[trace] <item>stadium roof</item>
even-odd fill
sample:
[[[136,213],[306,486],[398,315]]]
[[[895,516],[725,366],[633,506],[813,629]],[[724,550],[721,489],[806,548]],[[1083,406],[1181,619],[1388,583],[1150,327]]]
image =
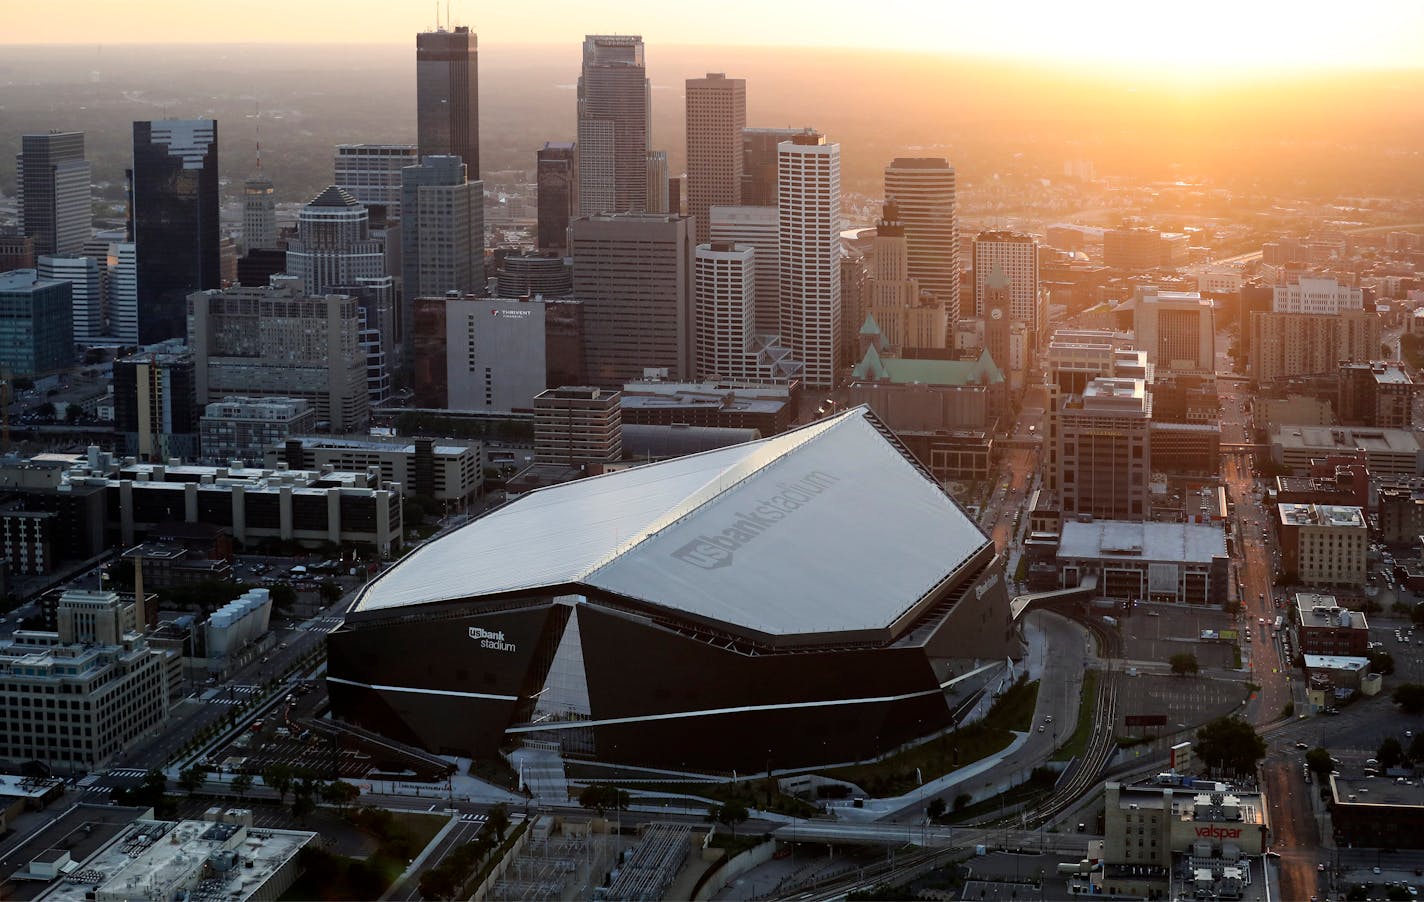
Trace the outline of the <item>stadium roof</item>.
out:
[[[705,620],[771,636],[886,629],[990,543],[969,516],[887,435],[867,407],[862,406],[775,437],[639,467],[535,491],[413,552],[366,589],[355,610],[363,612],[575,584],[638,600]]]

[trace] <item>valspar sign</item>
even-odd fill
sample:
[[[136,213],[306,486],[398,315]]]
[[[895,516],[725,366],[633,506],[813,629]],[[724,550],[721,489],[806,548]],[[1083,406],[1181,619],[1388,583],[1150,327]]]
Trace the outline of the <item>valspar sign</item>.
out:
[[[491,631],[472,626],[467,629],[469,638],[479,641],[481,648],[499,651],[512,652],[517,651],[517,645],[506,641],[504,631]]]
[[[839,478],[818,469],[807,473],[797,481],[779,483],[777,494],[767,497],[732,515],[733,519],[721,528],[701,535],[672,552],[671,556],[694,566],[709,570],[730,566],[735,552],[839,482]]]
[[[1212,825],[1196,827],[1195,834],[1198,838],[1217,840],[1230,839],[1234,840],[1241,838],[1242,828],[1238,827],[1225,827]]]

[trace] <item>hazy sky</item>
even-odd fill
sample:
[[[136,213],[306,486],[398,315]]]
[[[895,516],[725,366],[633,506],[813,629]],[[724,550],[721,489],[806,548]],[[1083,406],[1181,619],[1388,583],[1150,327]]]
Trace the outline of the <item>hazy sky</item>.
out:
[[[1021,0],[1012,3],[972,0],[723,0],[687,3],[679,0],[492,0],[451,0],[454,23],[474,26],[483,44],[577,43],[585,33],[641,33],[649,44],[649,64],[655,65],[657,44],[854,46],[1034,60],[1137,65],[1163,76],[1235,69],[1424,67],[1424,2],[1414,0],[1192,0],[1178,4],[1161,0]],[[61,4],[11,3],[0,43],[56,43],[407,42],[414,32],[434,26],[436,3],[425,0],[246,0],[237,4],[203,0],[69,0]]]

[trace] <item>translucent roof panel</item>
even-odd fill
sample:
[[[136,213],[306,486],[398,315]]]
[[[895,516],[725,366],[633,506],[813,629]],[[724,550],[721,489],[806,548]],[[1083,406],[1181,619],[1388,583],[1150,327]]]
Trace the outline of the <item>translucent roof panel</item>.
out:
[[[862,407],[773,438],[636,468],[537,491],[414,552],[367,589],[357,610],[371,610],[577,582],[713,621],[772,635],[883,629],[987,544],[987,537],[952,500],[879,431],[868,410]]]

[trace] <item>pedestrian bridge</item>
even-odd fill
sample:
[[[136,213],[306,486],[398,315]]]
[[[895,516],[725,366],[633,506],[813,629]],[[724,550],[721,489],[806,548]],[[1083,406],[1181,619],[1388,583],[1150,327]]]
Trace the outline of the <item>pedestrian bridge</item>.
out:
[[[1063,601],[1089,601],[1095,596],[1097,579],[1095,574],[1084,576],[1079,586],[1017,596],[1010,601],[1011,620],[1016,621],[1029,610],[1047,606],[1050,602]]]

